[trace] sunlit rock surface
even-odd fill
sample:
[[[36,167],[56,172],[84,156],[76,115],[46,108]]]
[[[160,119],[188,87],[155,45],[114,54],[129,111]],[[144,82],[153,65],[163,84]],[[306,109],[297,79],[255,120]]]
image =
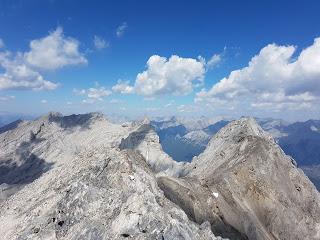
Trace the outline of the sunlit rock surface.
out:
[[[112,124],[100,114],[71,115],[65,117],[58,113],[51,113],[34,121],[26,122],[11,128],[0,135],[0,182],[1,189],[0,210],[0,239],[129,239],[222,239],[212,233],[210,224],[206,222],[198,224],[190,220],[181,208],[166,198],[157,184],[155,173],[142,155],[143,151],[127,149],[120,150],[119,146],[122,139],[126,139],[138,130],[140,126],[122,125]]]

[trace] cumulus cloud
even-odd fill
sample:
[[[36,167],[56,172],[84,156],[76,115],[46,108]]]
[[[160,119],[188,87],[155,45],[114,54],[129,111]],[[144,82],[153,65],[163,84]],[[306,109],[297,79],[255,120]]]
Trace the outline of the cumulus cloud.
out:
[[[47,104],[49,102],[45,99],[42,99],[41,102],[43,104]]]
[[[128,82],[123,82],[119,81],[118,84],[113,87],[113,91],[123,93],[135,93],[143,96],[147,98],[153,98],[158,95],[165,95],[169,94],[178,95],[185,95],[191,92],[195,86],[203,85],[204,74],[205,76],[205,63],[198,59],[188,58],[184,58],[174,55],[168,59],[157,55],[152,55],[147,62],[147,69],[137,75],[134,86],[130,86]]]
[[[108,47],[109,45],[109,43],[105,40],[102,38],[98,36],[94,36],[94,40],[93,40],[95,48],[98,50],[101,50]]]
[[[173,55],[169,58],[154,55],[149,58],[146,65],[147,69],[137,75],[134,85],[130,85],[129,81],[123,81],[119,80],[117,84],[112,87],[113,92],[124,94],[129,94],[133,93],[144,96],[147,99],[153,99],[157,96],[162,95],[185,95],[191,93],[195,88],[203,85],[206,71],[215,66],[220,62],[222,58],[221,54],[214,54],[207,62],[205,58],[200,56],[197,58],[185,58]]]
[[[53,32],[52,32],[47,36],[43,38],[30,41],[30,51],[24,52],[11,53],[10,51],[6,51],[0,52],[0,67],[4,69],[4,72],[0,74],[0,89],[21,89],[44,90],[51,90],[57,88],[58,84],[44,79],[44,78],[41,72],[47,70],[55,70],[68,65],[74,65],[87,63],[86,59],[79,51],[79,42],[73,38],[65,37],[63,34],[62,28],[58,28]]]
[[[314,102],[319,100],[320,94],[320,38],[317,38],[312,45],[301,51],[297,58],[292,57],[296,50],[296,46],[281,46],[274,44],[270,44],[263,48],[260,53],[252,58],[247,67],[238,70],[232,71],[228,77],[222,79],[210,89],[208,91],[204,89],[197,94],[196,101],[208,101],[214,103],[221,103],[235,101],[246,103],[255,108],[264,108],[283,109],[287,107],[299,108],[308,107]]]
[[[96,88],[80,89],[82,90],[77,89],[73,89],[73,92],[77,95],[82,95],[87,97],[87,99],[84,99],[83,102],[86,103],[94,103],[99,100],[100,101],[102,101],[104,96],[105,97],[108,96],[112,94],[112,92],[104,87],[99,87],[97,86]]]
[[[117,84],[112,87],[112,91],[117,93],[126,94],[130,94],[134,92],[134,87],[133,87],[129,85],[129,81],[126,81],[118,80]]]
[[[58,84],[45,80],[41,74],[30,67],[25,61],[22,54],[18,52],[16,56],[14,56],[9,52],[0,52],[0,66],[4,69],[4,73],[0,73],[0,90],[9,89],[21,89],[44,90],[52,90],[56,88]]]
[[[24,54],[26,61],[29,65],[39,69],[50,70],[54,70],[69,65],[87,64],[87,60],[84,56],[79,50],[79,43],[76,39],[69,37],[64,36],[62,28],[58,27],[55,31],[52,32],[47,36],[43,38],[30,41],[30,51]]]
[[[161,57],[157,55],[152,55],[149,59],[147,63],[147,69],[143,72],[138,74],[136,79],[135,86],[135,91],[139,94],[145,96],[150,96],[166,94],[185,95],[191,92],[195,86],[203,83],[204,76],[205,72],[205,68],[204,63],[196,59],[188,58],[184,58],[174,55],[169,58]]]
[[[128,26],[126,22],[123,23],[119,26],[118,27],[116,31],[117,38],[118,36],[119,38],[123,36],[125,31],[126,30]]]

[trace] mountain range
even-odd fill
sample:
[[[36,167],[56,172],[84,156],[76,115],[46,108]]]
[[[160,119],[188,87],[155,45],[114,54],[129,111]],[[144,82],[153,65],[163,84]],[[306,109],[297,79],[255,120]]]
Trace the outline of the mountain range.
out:
[[[320,239],[320,194],[309,179],[297,165],[295,160],[284,152],[272,135],[262,129],[254,118],[245,117],[225,124],[221,129],[207,126],[196,131],[210,132],[218,131],[211,138],[203,151],[190,162],[178,162],[163,150],[159,129],[165,124],[154,127],[154,122],[147,120],[117,124],[109,121],[103,114],[94,113],[64,116],[59,113],[50,113],[32,121],[19,121],[2,128],[0,135],[0,224],[0,239],[157,239],[161,240],[188,239],[200,240],[235,239]],[[185,131],[192,132],[190,125],[176,128],[181,134]]]

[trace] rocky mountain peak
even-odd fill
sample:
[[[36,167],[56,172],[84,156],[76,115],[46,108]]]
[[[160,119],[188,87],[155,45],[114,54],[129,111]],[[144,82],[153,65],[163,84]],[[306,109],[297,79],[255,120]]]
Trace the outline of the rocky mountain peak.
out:
[[[188,177],[199,179],[200,185],[210,189],[219,195],[220,202],[217,203],[224,220],[250,239],[317,239],[320,235],[320,197],[319,193],[311,182],[295,164],[290,157],[285,154],[268,133],[264,132],[253,118],[241,118],[240,120],[234,121],[223,128],[213,137],[205,151],[192,161]],[[239,221],[244,222],[238,226]]]
[[[175,161],[167,154],[163,151],[160,142],[159,137],[155,131],[154,127],[149,124],[142,124],[129,134],[126,138],[122,139],[119,147],[121,150],[128,149],[132,149],[137,151],[144,156],[146,161],[155,173],[160,174],[166,174],[174,176],[179,176],[184,174],[184,163],[179,163]]]
[[[80,127],[88,127],[92,124],[98,121],[107,121],[107,120],[104,115],[104,114],[97,112],[88,113],[84,114],[74,114],[66,116],[58,112],[51,112],[39,118],[38,121],[44,124],[48,124],[55,123],[60,127],[65,129],[69,128]]]
[[[256,121],[254,118],[250,117],[243,117],[243,118],[231,122],[225,127],[220,130],[216,136],[219,137],[225,138],[226,137],[231,137],[239,135],[246,136],[253,136],[265,138],[270,139],[270,135],[264,131]]]
[[[142,120],[142,124],[150,124],[150,119],[147,117],[146,117]]]

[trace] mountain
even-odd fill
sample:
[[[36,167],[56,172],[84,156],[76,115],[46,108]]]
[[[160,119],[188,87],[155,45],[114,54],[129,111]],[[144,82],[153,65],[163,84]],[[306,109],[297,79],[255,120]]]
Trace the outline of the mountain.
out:
[[[293,157],[299,166],[308,176],[316,186],[320,190],[320,120],[310,120],[303,122],[288,123],[284,121],[280,120],[268,119],[258,119],[259,124],[274,137],[277,142],[281,147],[285,153]]]
[[[64,116],[59,113],[50,113],[33,121],[25,121],[18,124],[14,124],[0,135],[0,186],[0,239],[125,239],[189,239],[193,240],[240,239],[320,239],[320,195],[312,183],[296,165],[294,160],[285,154],[269,134],[265,132],[252,118],[245,118],[229,123],[216,133],[202,153],[190,162],[176,162],[163,150],[155,128],[148,119],[142,121],[122,124],[111,123],[104,115],[98,113]],[[208,133],[202,132],[197,138],[202,138]]]
[[[0,127],[2,127],[6,125],[15,121],[30,120],[35,119],[35,116],[26,114],[12,113],[0,111]]]
[[[284,131],[287,135],[278,139],[278,143],[285,152],[290,155],[296,160],[298,164],[305,172],[320,190],[320,120],[310,120],[305,122],[300,122],[294,123],[285,127]]]
[[[135,239],[221,239],[213,235],[208,222],[198,224],[191,221],[181,209],[165,197],[157,184],[155,171],[146,162],[152,163],[154,157],[153,153],[161,152],[161,147],[152,129],[146,124],[119,125],[109,122],[103,115],[98,113],[64,116],[58,113],[51,113],[36,120],[16,125],[0,135],[0,194],[0,239],[122,239],[126,238]],[[162,167],[155,162],[154,168],[159,172],[162,168],[166,170],[176,163],[163,153],[167,159],[164,163],[171,163]],[[147,149],[141,149],[147,142],[150,148],[150,162],[141,154]]]
[[[311,120],[304,122],[297,122],[287,126],[282,130],[287,134],[279,139],[278,137],[280,146],[282,147],[284,151],[294,157],[299,165],[304,166],[316,165],[320,165],[320,120]]]
[[[163,151],[160,143],[159,138],[154,129],[148,122],[143,122],[137,129],[129,134],[129,136],[122,140],[119,146],[120,150],[126,149],[130,149],[138,151],[145,159],[149,166],[153,169],[154,173],[159,174],[164,174],[172,176],[178,176],[183,175],[184,167],[186,163],[174,161],[170,156]]]
[[[204,116],[200,119],[195,119],[187,121],[186,119],[180,120],[177,118],[173,117],[169,120],[163,121],[151,121],[151,125],[155,127],[155,130],[159,136],[162,147],[165,152],[177,161],[187,162],[191,161],[193,157],[199,155],[205,148],[211,137],[219,130],[229,122],[225,120],[221,120],[214,123],[215,119],[211,119],[205,120]]]
[[[320,120],[311,120],[304,122],[289,123],[280,119],[264,118],[255,118],[261,127],[270,134],[271,134],[284,151],[287,154],[293,157],[297,163],[305,172],[316,186],[320,190]],[[190,162],[193,157],[197,156],[203,152],[212,136],[218,132],[222,128],[230,122],[229,120],[221,120],[212,124],[207,125],[203,124],[196,126],[198,121],[194,120],[192,129],[197,129],[195,130],[190,130],[182,123],[178,122],[178,118],[172,118],[164,124],[160,121],[150,123],[155,126],[155,128],[160,137],[160,141],[164,151],[174,159],[178,161],[185,161]],[[202,118],[202,123],[205,122]]]
[[[265,132],[252,118],[243,118],[229,124],[220,130],[210,141],[205,151],[193,159],[191,164],[187,166],[189,170],[188,174],[182,178],[175,178],[164,176],[158,179],[158,183],[167,197],[181,207],[188,214],[189,218],[197,222],[210,221],[214,233],[233,239],[320,239],[320,195],[314,186],[301,170],[297,168],[293,159],[285,154],[269,134]]]

